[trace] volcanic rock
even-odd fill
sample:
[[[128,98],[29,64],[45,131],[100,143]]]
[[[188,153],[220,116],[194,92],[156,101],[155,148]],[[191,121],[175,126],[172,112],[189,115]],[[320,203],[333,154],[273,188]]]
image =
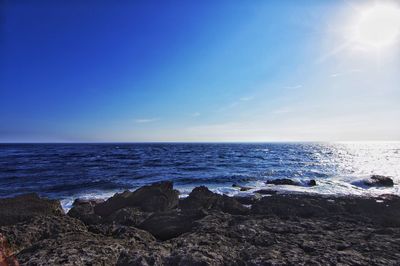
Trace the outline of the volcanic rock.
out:
[[[266,195],[273,195],[277,194],[277,191],[276,190],[268,189],[261,189],[254,192],[257,196],[257,194]]]
[[[259,194],[253,194],[255,195],[238,196],[234,196],[233,198],[240,203],[244,205],[251,205],[253,204],[262,198],[263,197]]]
[[[73,208],[69,209],[68,216],[76,218],[82,221],[86,224],[88,225],[93,224],[100,224],[102,221],[102,217],[94,213],[94,207],[99,203],[96,201],[89,201],[75,200],[73,204]]]
[[[267,184],[282,185],[289,185],[298,186],[301,184],[290,179],[284,178],[282,179],[277,179],[269,180],[265,183]]]
[[[124,245],[124,241],[88,232],[72,232],[70,233],[62,234],[54,238],[45,239],[37,242],[30,247],[21,251],[17,256],[18,261],[23,265],[107,265],[115,265],[121,252],[127,249]]]
[[[41,198],[36,194],[32,193],[33,194],[27,194],[11,198],[0,199],[0,225],[10,225],[15,224],[19,222],[27,221],[37,216],[46,216],[50,215],[52,216],[57,215],[55,216],[63,215],[64,212],[59,201]]]
[[[204,186],[200,186],[193,189],[187,198],[183,199],[180,203],[180,207],[183,211],[188,210],[201,210],[199,209],[208,210],[220,210],[228,213],[240,215],[247,214],[249,210],[233,198],[225,195],[221,195],[211,192],[208,188]]]
[[[173,185],[172,182],[166,181],[142,187],[137,190],[133,192],[126,191],[122,193],[115,195],[103,203],[98,204],[94,208],[95,213],[99,215],[104,217],[108,216],[114,212],[125,207],[137,207],[144,211],[149,212],[166,211],[175,208],[178,204],[179,199],[178,198],[179,192],[173,189]]]
[[[372,175],[368,180],[364,180],[364,184],[368,186],[372,186],[393,187],[394,185],[394,183],[392,178],[386,176],[376,175]]]
[[[248,187],[237,185],[238,184],[233,184],[232,187],[235,188],[236,188],[243,192],[243,191],[247,191],[253,188],[249,187]]]
[[[317,184],[316,180],[312,179],[308,181],[307,184],[309,186],[316,186]]]
[[[17,265],[13,255],[23,265],[274,265],[398,265],[400,254],[400,197],[392,195],[385,195],[378,197],[325,196],[309,194],[278,194],[265,197],[257,195],[250,210],[242,215],[237,215],[243,206],[235,199],[213,193],[204,187],[198,187],[180,203],[180,207],[166,211],[146,212],[139,207],[129,206],[116,210],[96,224],[86,225],[80,221],[67,215],[37,215],[16,224],[0,226],[0,264]],[[121,224],[135,224],[141,220],[141,214],[145,220],[136,227]],[[74,207],[83,206],[89,203],[77,202]],[[81,212],[93,210],[83,208]]]
[[[17,253],[22,250],[31,246],[38,241],[47,238],[55,238],[64,233],[73,232],[86,232],[87,230],[83,223],[76,219],[64,215],[62,216],[40,216],[32,218],[30,221],[21,222],[14,225],[2,226],[0,228],[0,233],[4,235],[8,240],[10,247]]]
[[[206,213],[199,211],[181,213],[175,210],[169,212],[159,213],[155,213],[141,224],[138,227],[145,230],[149,232],[157,238],[161,240],[167,240],[178,236],[182,234],[191,230],[193,226],[193,222],[205,216]]]
[[[137,226],[147,219],[149,217],[153,214],[152,213],[146,212],[141,211],[139,208],[131,207],[126,207],[116,211],[110,215],[106,218],[106,221],[113,223],[130,226]]]

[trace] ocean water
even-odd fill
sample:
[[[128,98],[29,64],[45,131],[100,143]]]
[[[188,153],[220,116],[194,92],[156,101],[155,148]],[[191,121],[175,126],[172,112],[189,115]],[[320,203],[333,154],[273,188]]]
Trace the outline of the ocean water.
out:
[[[213,191],[230,195],[251,193],[260,188],[272,188],[279,191],[320,193],[325,194],[339,194],[374,195],[387,193],[400,195],[400,142],[366,142],[364,143],[307,143],[207,144],[173,143],[135,144],[0,144],[0,197],[7,197],[19,194],[34,192],[47,197],[61,199],[64,208],[68,209],[75,198],[107,198],[118,192],[128,189],[133,189],[151,183],[164,180],[171,180],[184,197],[193,188],[200,185],[206,185]],[[369,188],[361,185],[360,180],[367,178],[373,174],[392,176],[396,185],[391,188]],[[300,186],[282,186],[266,185],[265,181],[279,178],[290,178],[305,184],[309,179],[315,179],[319,185],[314,187]],[[251,191],[241,192],[231,186],[235,184],[252,187]]]

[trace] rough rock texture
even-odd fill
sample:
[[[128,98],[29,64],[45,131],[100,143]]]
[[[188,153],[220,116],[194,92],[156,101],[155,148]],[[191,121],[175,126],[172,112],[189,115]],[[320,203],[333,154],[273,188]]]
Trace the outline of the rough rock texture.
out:
[[[77,202],[74,207],[83,206],[75,218],[63,214],[55,215],[51,212],[44,212],[18,223],[0,226],[0,263],[6,261],[11,265],[17,265],[14,256],[21,265],[200,265],[400,265],[400,197],[389,195],[373,198],[349,197],[332,197],[304,194],[277,194],[263,197],[259,194],[241,199],[235,199],[213,193],[204,187],[198,187],[176,207],[162,208],[158,210],[146,211],[139,207],[126,206],[116,209],[97,223],[87,223],[85,211],[93,215],[93,209],[87,206],[97,206],[102,203]],[[251,206],[251,209],[242,206],[239,201]],[[154,202],[150,196],[149,201]]]
[[[252,213],[258,215],[274,215],[282,218],[293,217],[305,218],[320,217],[330,218],[339,217],[348,219],[352,219],[374,223],[383,226],[391,226],[400,227],[400,198],[395,196],[383,196],[376,198],[346,197],[327,197],[312,195],[298,195],[290,194],[288,195],[272,195],[264,198],[252,205]]]
[[[277,191],[276,190],[268,189],[260,189],[262,190],[258,190],[253,193],[264,195],[273,195],[277,194]]]
[[[290,179],[284,178],[282,179],[275,179],[266,181],[266,184],[283,185],[291,185],[298,186],[301,184]]]
[[[389,177],[377,175],[372,175],[369,179],[364,181],[364,184],[368,186],[376,186],[389,187],[393,187],[394,185],[393,179],[392,179]]]
[[[234,196],[233,198],[240,203],[244,205],[251,205],[255,203],[263,197],[258,193],[255,192],[255,194],[248,196]],[[276,195],[276,192],[275,193]]]
[[[239,189],[241,191],[247,191],[253,188],[250,187],[242,186],[241,185],[233,184],[232,187],[235,188]]]
[[[94,207],[100,202],[94,201],[89,201],[79,200],[79,199],[74,201],[73,206],[69,211],[68,214],[71,217],[79,219],[88,225],[93,224],[98,224],[102,223],[102,217],[94,212]]]
[[[151,233],[157,238],[161,240],[167,240],[178,236],[186,232],[190,231],[193,227],[194,221],[198,220],[206,215],[206,213],[200,210],[198,211],[190,212],[186,212],[182,213],[177,211],[173,211],[160,213],[156,213],[139,225],[139,227]]]
[[[144,212],[139,209],[140,208],[130,207],[126,207],[116,211],[107,217],[106,220],[107,222],[130,226],[137,226],[139,225],[153,214],[149,212]]]
[[[17,258],[22,265],[26,264],[27,265],[114,265],[118,259],[119,255],[125,248],[122,241],[108,237],[87,232],[82,232],[76,233],[74,232],[61,235],[53,239],[45,239],[37,242],[29,248],[22,251],[17,255]]]
[[[42,215],[60,215],[64,214],[61,206],[59,200],[53,200],[41,198],[36,194],[31,193],[19,196],[12,198],[0,199],[0,225],[8,225],[32,219],[34,217]]]
[[[184,211],[197,210],[201,209],[206,210],[218,210],[229,213],[239,215],[248,213],[248,209],[241,204],[233,198],[229,197],[225,195],[219,195],[212,192],[205,186],[195,187],[188,197],[181,201],[179,207]]]
[[[115,195],[103,203],[98,204],[94,208],[95,213],[99,215],[104,217],[108,216],[114,212],[125,207],[137,207],[146,212],[165,211],[175,208],[178,204],[179,198],[179,192],[173,189],[173,185],[172,182],[161,182],[148,186],[144,186],[133,192],[126,191],[122,193]]]
[[[65,216],[38,216],[29,221],[22,222],[11,226],[4,226],[0,227],[0,232],[7,237],[9,245],[15,252],[19,252],[19,251],[29,247],[34,243],[40,240],[48,238],[53,238],[57,237],[61,234],[71,232],[83,232],[88,231],[81,221]]]

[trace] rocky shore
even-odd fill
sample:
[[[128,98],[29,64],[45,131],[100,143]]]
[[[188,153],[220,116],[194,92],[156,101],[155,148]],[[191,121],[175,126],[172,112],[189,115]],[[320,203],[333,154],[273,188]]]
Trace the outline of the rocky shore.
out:
[[[170,182],[163,182],[140,188],[133,192],[127,191],[113,196],[106,201],[90,200],[76,200],[67,215],[63,212],[59,201],[41,198],[34,194],[30,194],[7,199],[0,199],[0,265],[278,265],[400,265],[400,198],[392,195],[386,195],[375,198],[351,197],[338,197],[304,194],[276,194],[266,191],[247,197],[230,197],[213,193],[205,187],[196,187],[187,198],[179,199],[179,193]]]

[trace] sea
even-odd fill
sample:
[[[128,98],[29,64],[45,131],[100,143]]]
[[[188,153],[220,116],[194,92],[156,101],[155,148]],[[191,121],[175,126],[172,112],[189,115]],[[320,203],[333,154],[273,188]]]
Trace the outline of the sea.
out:
[[[9,197],[21,194],[34,192],[42,196],[61,200],[63,207],[68,210],[75,198],[107,198],[118,192],[135,189],[141,186],[165,180],[173,181],[174,187],[180,191],[182,197],[186,197],[194,187],[204,185],[217,193],[232,195],[246,195],[265,188],[276,190],[280,193],[314,193],[336,195],[361,195],[400,194],[400,142],[341,142],[337,143],[142,143],[70,144],[0,144],[0,197]],[[366,187],[362,181],[374,174],[388,176],[394,179],[395,187]],[[288,178],[303,184],[300,186],[285,186],[266,185],[267,180]],[[239,191],[233,184],[252,188],[247,191]],[[312,179],[316,180],[317,186],[310,187],[306,184]]]

